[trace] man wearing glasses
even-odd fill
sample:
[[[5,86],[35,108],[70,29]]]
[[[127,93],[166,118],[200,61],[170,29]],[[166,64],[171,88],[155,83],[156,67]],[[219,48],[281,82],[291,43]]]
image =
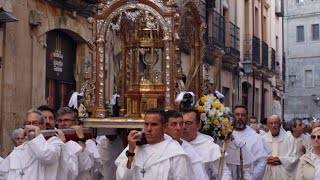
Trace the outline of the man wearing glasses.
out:
[[[265,145],[267,144],[259,134],[253,129],[246,124],[249,122],[247,106],[242,105],[238,105],[233,108],[233,111],[235,118],[234,130],[232,134],[234,138],[234,141],[232,141],[226,151],[228,155],[226,158],[226,162],[232,174],[233,179],[245,178],[246,179],[263,179],[264,171],[266,166],[267,156],[271,148],[266,148]],[[242,152],[243,159],[241,163],[240,156],[240,148]],[[268,151],[265,149],[269,149]]]
[[[267,124],[269,131],[263,138],[271,145],[272,149],[272,153],[268,155],[267,162],[267,166],[265,171],[264,180],[285,179],[295,179],[295,168],[292,166],[298,161],[298,157],[296,154],[296,146],[294,141],[286,132],[282,127],[282,125],[280,117],[276,115],[272,115],[267,119]]]
[[[24,131],[25,135],[30,139],[14,149],[3,161],[0,165],[0,177],[4,177],[6,179],[32,179],[36,180],[56,178],[57,173],[57,169],[54,171],[48,171],[48,168],[55,165],[59,163],[59,161],[61,150],[64,144],[58,137],[52,137],[47,141],[41,133],[41,129],[46,128],[42,126],[45,121],[43,116],[39,110],[32,109],[27,113],[25,122]],[[62,132],[57,132],[57,134],[60,134]],[[31,138],[31,133],[33,135]]]
[[[168,135],[174,140],[175,140],[179,143],[186,153],[190,159],[190,161],[193,171],[194,175],[192,179],[190,176],[190,180],[209,180],[209,179],[206,173],[202,164],[202,159],[200,155],[195,150],[192,145],[191,145],[187,142],[185,140],[181,139],[182,133],[182,129],[184,125],[183,118],[182,114],[180,112],[173,110],[168,110],[165,117],[166,123],[164,126],[165,132]]]
[[[197,152],[201,155],[202,159],[202,163],[207,174],[210,179],[215,179],[218,175],[219,166],[221,154],[220,147],[212,141],[214,140],[209,136],[202,134],[198,132],[201,128],[200,119],[200,114],[196,109],[192,108],[187,108],[182,110],[184,124],[182,134],[182,138],[191,144]],[[231,174],[227,166],[224,164],[222,175],[222,179],[227,180],[232,179]]]
[[[95,162],[100,163],[98,160],[100,157],[95,142],[91,140],[87,140],[84,136],[83,129],[79,124],[77,113],[75,111],[68,107],[62,107],[64,108],[60,108],[57,112],[57,118],[58,128],[61,129],[67,129],[69,128],[74,129],[77,136],[77,138],[76,142],[82,147],[81,151],[74,154],[72,156],[76,155],[77,158],[76,161],[78,169],[77,171],[73,172],[73,176],[78,178],[76,179],[92,179],[90,171],[92,170]],[[68,179],[74,179],[69,177],[68,177]]]

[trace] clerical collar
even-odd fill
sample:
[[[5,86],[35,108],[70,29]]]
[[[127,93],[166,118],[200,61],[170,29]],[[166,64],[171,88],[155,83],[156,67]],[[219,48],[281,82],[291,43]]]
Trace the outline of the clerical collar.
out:
[[[280,130],[279,133],[275,135],[274,136],[271,132],[272,137],[278,137],[280,133]]]

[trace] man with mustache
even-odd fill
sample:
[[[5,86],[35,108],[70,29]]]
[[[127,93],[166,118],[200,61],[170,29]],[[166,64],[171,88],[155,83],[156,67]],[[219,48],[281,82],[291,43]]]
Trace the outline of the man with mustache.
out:
[[[232,173],[233,179],[245,178],[246,180],[251,179],[262,179],[266,165],[267,159],[268,151],[266,147],[267,146],[262,137],[253,129],[247,125],[248,119],[248,111],[246,106],[242,105],[238,105],[234,107],[233,112],[235,116],[235,122],[233,134],[234,138],[234,141],[232,141],[227,149],[228,156],[226,156],[226,161],[227,165]],[[240,149],[241,147],[243,157],[243,161],[240,163]],[[242,173],[243,177],[240,177]],[[241,165],[243,166],[241,170]]]

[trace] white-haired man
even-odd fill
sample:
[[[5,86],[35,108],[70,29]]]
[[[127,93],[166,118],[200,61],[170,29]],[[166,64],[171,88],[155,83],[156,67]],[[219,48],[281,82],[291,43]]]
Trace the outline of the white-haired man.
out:
[[[13,142],[15,146],[16,147],[23,144],[26,140],[26,137],[24,136],[25,134],[23,129],[21,128],[17,128],[19,129],[14,129],[11,134],[11,139]]]
[[[293,139],[286,132],[282,127],[281,118],[276,115],[272,115],[267,119],[267,124],[269,131],[263,138],[271,145],[272,149],[272,153],[268,155],[267,162],[267,166],[265,171],[264,180],[285,179],[295,179],[295,172],[294,164],[298,161],[298,157],[296,154],[296,146]]]
[[[47,167],[58,163],[60,158],[61,148],[64,144],[60,139],[56,137],[52,137],[47,141],[41,133],[40,127],[44,124],[45,121],[43,116],[40,111],[33,109],[27,112],[25,123],[24,131],[27,136],[29,140],[14,149],[3,161],[0,165],[0,177],[4,177],[9,180],[24,179],[29,179],[38,180],[47,179],[52,177],[56,177],[57,171],[50,172],[46,171]],[[34,133],[34,137],[30,136]]]

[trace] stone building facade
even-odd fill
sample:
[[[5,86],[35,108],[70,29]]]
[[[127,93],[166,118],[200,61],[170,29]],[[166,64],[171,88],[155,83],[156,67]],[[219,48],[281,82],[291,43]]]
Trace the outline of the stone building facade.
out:
[[[308,0],[287,0],[285,6],[284,30],[285,38],[285,49],[287,61],[287,65],[286,76],[287,80],[286,84],[285,115],[285,119],[289,120],[295,117],[306,118],[312,117],[316,118],[320,118],[320,92],[320,71],[318,70],[320,67],[320,54],[319,50],[320,42],[319,36],[320,16],[320,1]]]
[[[55,41],[50,44],[47,43],[48,34],[53,33],[54,39],[60,36],[66,38],[73,43],[76,48],[70,49],[74,55],[73,60],[75,64],[83,63],[90,55],[89,49],[87,43],[92,35],[86,16],[92,15],[91,10],[83,8],[80,13],[76,10],[58,8],[59,4],[55,4],[54,1],[25,1],[13,0],[11,1],[5,1],[6,5],[11,7],[10,12],[19,20],[16,22],[2,23],[0,28],[1,40],[0,51],[1,56],[0,79],[0,138],[2,155],[7,154],[12,148],[11,141],[9,135],[14,128],[22,127],[27,110],[37,107],[50,101],[48,86],[49,81],[46,77],[46,65],[47,47],[52,45],[54,50],[60,50]],[[76,68],[74,72],[77,81],[77,76],[81,76],[81,69]],[[84,1],[77,6],[89,7],[91,4]],[[78,83],[70,82],[56,82],[55,84],[72,83],[77,87]],[[61,85],[60,87],[56,87],[60,93],[63,89]],[[65,42],[60,37],[60,42]],[[60,52],[61,58],[64,52]],[[73,7],[69,4],[63,4],[68,6]]]
[[[280,0],[247,0],[243,1],[228,1],[229,5],[228,9],[223,9],[226,14],[226,24],[230,22],[239,28],[237,34],[239,34],[238,48],[240,53],[238,61],[241,69],[237,65],[233,65],[228,64],[230,57],[228,54],[229,50],[226,51],[222,73],[221,86],[221,90],[226,96],[226,103],[232,107],[236,104],[242,104],[247,105],[249,112],[249,116],[255,116],[260,120],[274,113],[274,104],[276,100],[281,104],[281,108],[278,112],[278,115],[282,116],[282,109],[284,94],[284,78],[282,78],[282,72],[285,66],[283,55],[282,30],[283,2]],[[226,36],[228,36],[228,31],[226,28]]]
[[[157,55],[165,60],[163,64],[159,65],[158,69],[170,67],[169,72],[174,73],[178,72],[182,74],[169,75],[165,74],[155,79],[165,79],[165,89],[160,100],[155,97],[157,103],[166,108],[178,108],[173,103],[178,92],[182,90],[178,81],[182,81],[184,75],[187,79],[188,85],[188,72],[193,76],[189,81],[190,87],[184,90],[194,91],[197,98],[204,94],[210,93],[217,89],[225,95],[224,102],[226,106],[232,107],[237,104],[244,104],[248,106],[250,115],[262,118],[272,114],[272,106],[274,95],[283,99],[284,80],[280,75],[283,68],[276,72],[276,62],[283,66],[282,39],[282,20],[281,1],[267,0],[246,0],[242,1],[222,0],[211,1],[197,0],[143,0],[139,1],[125,0],[116,1],[112,0],[104,1],[100,4],[94,0],[38,0],[26,1],[14,0],[10,1],[0,0],[2,10],[11,12],[19,21],[1,24],[0,31],[0,134],[1,154],[5,155],[12,149],[9,134],[12,129],[23,126],[26,111],[46,103],[52,104],[57,108],[67,105],[72,90],[80,92],[91,75],[87,73],[87,69],[99,67],[93,76],[97,79],[93,84],[95,93],[96,103],[104,105],[104,100],[109,100],[114,93],[126,90],[122,83],[133,76],[126,76],[119,67],[123,66],[120,59],[131,55],[125,53],[125,46],[117,30],[117,19],[123,11],[122,7],[128,9],[126,16],[136,13],[129,8],[150,10],[151,14],[161,18],[162,27],[167,26],[158,33],[163,35],[160,39],[167,42],[169,49],[162,50],[162,55]],[[103,9],[100,17],[109,13],[114,19],[108,19],[115,32],[110,33],[105,44],[104,55],[99,54],[102,40],[97,38],[92,25],[93,19],[87,18],[95,15],[97,7]],[[132,103],[135,97],[133,93],[129,102],[127,94],[120,97],[120,104],[124,107],[126,103]],[[132,81],[148,82],[137,73]],[[199,64],[199,70],[195,73],[189,63]],[[146,66],[140,63],[139,67],[132,67],[137,69]],[[173,26],[174,32],[165,28]],[[96,66],[101,62],[105,63],[101,66]],[[190,27],[193,31],[186,31]],[[100,112],[93,115],[97,117]],[[198,60],[203,57],[203,61]]]

